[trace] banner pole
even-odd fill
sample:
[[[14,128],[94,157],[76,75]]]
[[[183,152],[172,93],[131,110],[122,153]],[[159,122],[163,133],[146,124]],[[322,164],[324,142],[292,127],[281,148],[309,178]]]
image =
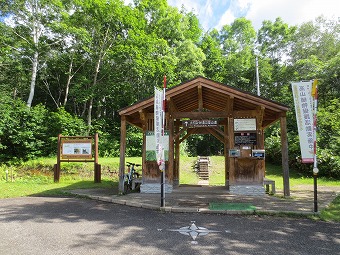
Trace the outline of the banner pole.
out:
[[[317,188],[317,177],[319,170],[318,171],[317,158],[317,136],[316,132],[317,126],[317,117],[318,97],[318,88],[317,86],[318,80],[314,80],[313,82],[312,89],[312,96],[314,100],[313,105],[313,135],[314,149],[313,151],[314,155],[313,160],[314,160],[313,164],[314,194],[314,213],[318,212],[318,207]]]
[[[161,207],[164,207],[165,205],[165,169],[166,171],[165,162],[164,143],[165,124],[165,109],[166,103],[165,99],[166,87],[166,77],[164,74],[163,83],[163,95],[162,114],[162,151],[162,156],[163,160],[161,164],[164,164],[161,171],[162,171],[161,176]]]

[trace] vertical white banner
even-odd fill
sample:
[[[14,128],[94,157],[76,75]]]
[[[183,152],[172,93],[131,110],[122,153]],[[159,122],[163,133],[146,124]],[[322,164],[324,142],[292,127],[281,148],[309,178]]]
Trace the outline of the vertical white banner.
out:
[[[162,150],[163,152],[162,143],[162,118],[163,96],[163,92],[155,87],[154,109],[154,131],[155,136],[156,148],[155,147],[157,161],[162,158]]]
[[[313,128],[313,103],[311,93],[312,85],[312,81],[308,81],[304,82],[300,82],[292,83],[292,88],[296,115],[300,144],[302,160],[302,163],[313,163],[314,159],[314,151]]]

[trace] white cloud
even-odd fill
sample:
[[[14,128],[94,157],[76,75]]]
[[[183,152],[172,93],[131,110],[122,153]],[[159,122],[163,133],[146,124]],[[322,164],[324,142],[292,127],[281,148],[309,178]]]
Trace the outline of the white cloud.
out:
[[[219,30],[225,25],[227,24],[231,24],[235,19],[236,18],[232,11],[229,8],[222,16],[219,21],[217,25],[216,24],[216,29]]]
[[[331,19],[336,19],[340,18],[340,0],[230,0],[230,4],[227,4],[229,0],[168,0],[168,4],[179,8],[180,9],[183,4],[187,11],[193,11],[198,17],[202,26],[206,30],[213,28],[221,29],[223,25],[232,23],[235,18],[243,16],[252,21],[253,26],[256,30],[260,28],[264,20],[268,20],[275,21],[276,17],[281,17],[286,24],[293,25],[297,25],[307,21],[313,20],[318,16],[323,15],[327,18]],[[125,2],[130,2],[133,0],[125,0]]]
[[[231,24],[235,19],[235,18],[243,16],[248,12],[249,8],[251,5],[252,0],[231,0],[230,6],[223,14],[219,20],[215,28],[219,30],[225,25],[227,24]]]
[[[218,6],[218,1],[214,0],[184,0],[186,1],[180,0],[168,0],[168,4],[176,7],[181,10],[182,4],[186,9],[187,11],[192,12],[197,15],[199,19],[201,24],[205,30],[209,29],[209,26],[211,26],[211,22],[214,15],[213,8],[217,4]]]
[[[256,29],[260,28],[263,20],[269,20],[274,21],[277,17],[281,17],[285,23],[287,23],[290,25],[297,25],[307,21],[310,21],[321,15],[323,15],[328,18],[335,18],[340,17],[340,0],[272,0],[253,0],[251,7],[249,11],[246,16],[246,18],[252,21],[253,25]]]

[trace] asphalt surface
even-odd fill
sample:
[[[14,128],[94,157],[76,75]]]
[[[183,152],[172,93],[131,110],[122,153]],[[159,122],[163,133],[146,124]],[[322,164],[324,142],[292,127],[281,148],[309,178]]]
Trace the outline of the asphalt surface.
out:
[[[300,254],[316,255],[329,254],[340,254],[340,224],[302,219],[281,218],[266,216],[189,213],[170,213],[87,199],[38,197],[0,199],[0,254],[6,255],[35,254],[89,254],[182,254],[278,254],[293,255]]]
[[[283,191],[278,191],[275,196],[268,195],[258,196],[231,195],[223,186],[194,186],[190,185],[177,187],[173,192],[165,195],[165,208],[160,208],[161,202],[161,198],[160,194],[151,194],[135,192],[124,195],[118,195],[114,193],[113,189],[84,189],[72,190],[71,193],[97,200],[136,207],[158,210],[164,210],[167,212],[193,212],[208,213],[231,214],[253,214],[255,211],[244,211],[226,210],[218,211],[209,209],[210,203],[231,203],[250,204],[254,206],[257,213],[277,214],[288,213],[308,215],[314,215],[314,199],[313,186],[309,185],[304,185],[295,190],[291,190],[291,198],[283,198]],[[318,212],[328,206],[340,193],[340,187],[319,187],[318,196]]]

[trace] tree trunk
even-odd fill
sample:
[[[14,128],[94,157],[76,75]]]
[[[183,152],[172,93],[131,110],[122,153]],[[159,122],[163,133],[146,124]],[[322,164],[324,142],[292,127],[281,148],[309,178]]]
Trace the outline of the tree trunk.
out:
[[[72,58],[70,63],[68,73],[68,77],[65,90],[65,96],[63,105],[65,108],[68,98],[69,88],[71,80],[73,76],[71,73],[72,72],[73,64],[73,58]]]
[[[34,96],[35,90],[36,80],[38,67],[38,63],[39,53],[37,52],[35,52],[34,55],[32,62],[32,72],[30,88],[30,93],[27,101],[27,105],[29,108],[31,107]]]
[[[87,120],[88,130],[89,132],[90,128],[92,121],[92,117],[93,99],[93,95],[92,95],[89,101],[88,110],[88,116]],[[93,82],[92,86],[95,86],[97,83],[98,76],[101,63],[102,59],[101,56],[100,56],[97,62],[95,70]]]
[[[32,26],[32,37],[34,45],[35,52],[34,53],[32,61],[32,71],[30,89],[30,93],[27,101],[27,105],[30,109],[34,97],[36,81],[38,69],[39,59],[39,50],[38,52],[39,41],[42,31],[41,26],[39,22],[39,17],[41,13],[41,10],[38,1],[33,1],[32,4],[32,13],[33,17]]]

